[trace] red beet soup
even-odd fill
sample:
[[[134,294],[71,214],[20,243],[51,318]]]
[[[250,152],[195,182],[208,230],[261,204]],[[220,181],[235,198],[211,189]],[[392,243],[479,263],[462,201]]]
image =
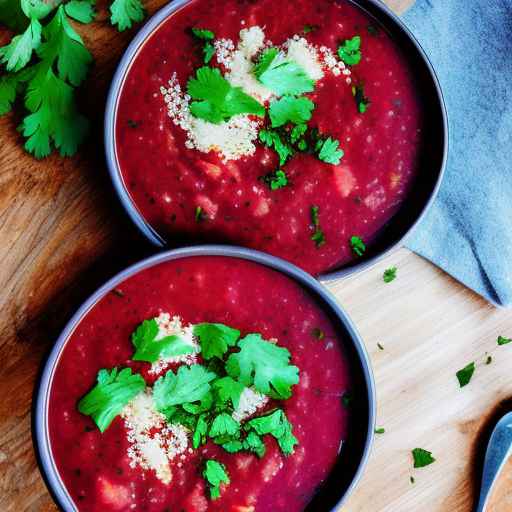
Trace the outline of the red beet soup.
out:
[[[49,426],[51,450],[64,485],[80,511],[155,511],[290,512],[303,510],[334,466],[342,443],[348,436],[350,408],[344,399],[352,381],[347,358],[333,322],[310,294],[288,277],[264,266],[240,259],[206,256],[186,258],[163,263],[143,271],[125,281],[93,307],[75,329],[58,362],[50,391]],[[167,323],[181,319],[182,325],[206,322],[220,323],[238,328],[242,337],[254,332],[289,350],[292,364],[298,368],[299,380],[293,387],[292,396],[279,404],[292,426],[296,442],[292,454],[285,455],[272,435],[263,437],[266,454],[260,458],[249,451],[230,453],[210,440],[195,449],[191,448],[191,431],[178,441],[183,444],[180,456],[166,460],[166,472],[133,462],[138,439],[126,414],[117,415],[102,434],[92,419],[78,411],[77,402],[94,386],[99,369],[129,368],[143,377],[147,386],[152,386],[169,368],[132,360],[134,349],[130,336],[141,321],[155,317],[164,318]],[[230,479],[228,486],[222,483],[220,497],[212,499],[202,471],[205,461],[213,459],[223,465]],[[275,408],[275,399],[258,405],[260,414]],[[174,371],[191,363],[169,363]],[[143,391],[133,402],[142,403],[146,396]],[[196,357],[201,363],[204,351]]]
[[[345,0],[300,0],[285,3],[272,0],[194,0],[169,17],[144,43],[130,67],[122,87],[116,119],[116,155],[125,186],[140,215],[171,245],[178,240],[212,240],[251,247],[285,258],[314,275],[338,268],[362,255],[361,244],[354,245],[354,236],[369,248],[390,219],[397,213],[417,176],[423,124],[422,108],[408,61],[387,31],[359,7]],[[225,112],[241,108],[228,93],[220,107],[212,91],[220,91],[212,81],[205,81],[206,91],[191,90],[189,86],[198,69],[205,66],[219,71],[232,89],[238,87],[261,107],[243,105],[242,114],[231,117]],[[286,81],[295,66],[292,83]]]

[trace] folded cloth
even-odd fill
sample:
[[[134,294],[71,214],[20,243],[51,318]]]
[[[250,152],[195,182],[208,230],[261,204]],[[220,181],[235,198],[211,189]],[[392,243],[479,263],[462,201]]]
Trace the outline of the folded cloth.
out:
[[[417,0],[413,7],[403,16],[403,20],[417,38],[431,60],[439,78],[447,106],[450,131],[450,146],[446,173],[438,197],[425,218],[407,239],[406,246],[435,264],[494,304],[502,306],[512,306],[512,0]]]

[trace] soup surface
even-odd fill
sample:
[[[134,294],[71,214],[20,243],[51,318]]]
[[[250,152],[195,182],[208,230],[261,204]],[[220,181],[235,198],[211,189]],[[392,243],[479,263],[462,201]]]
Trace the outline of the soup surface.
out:
[[[422,110],[409,64],[395,42],[375,20],[347,0],[300,0],[285,3],[272,0],[195,0],[167,19],[145,42],[130,68],[122,89],[116,120],[116,147],[118,161],[126,188],[141,215],[171,245],[184,241],[209,240],[253,247],[284,258],[314,274],[332,270],[361,256],[400,207],[417,173],[422,133]],[[219,70],[232,86],[238,86],[266,109],[265,115],[244,114],[216,124],[192,117],[188,82],[202,65]],[[278,85],[255,68],[269,48],[277,50],[282,61],[298,65],[315,84],[309,89],[293,90],[297,80],[283,92],[283,75],[277,74]],[[270,115],[271,104],[283,98],[300,97],[302,110],[277,122]],[[279,156],[268,133],[277,134],[290,152],[283,160]],[[295,140],[291,134],[296,125],[305,125],[305,139]],[[212,31],[194,37],[191,28]]]
[[[302,510],[332,469],[349,428],[349,412],[343,399],[350,386],[349,364],[334,325],[314,299],[292,280],[273,270],[244,260],[222,257],[194,257],[164,263],[141,272],[122,283],[90,310],[74,331],[59,360],[51,387],[49,414],[49,424],[51,448],[59,473],[79,511],[158,511],[289,512]],[[102,434],[90,417],[78,412],[77,403],[94,385],[99,370],[126,367],[142,376],[149,387],[168,369],[132,360],[134,349],[130,336],[142,320],[165,314],[181,317],[183,323],[216,322],[237,327],[243,336],[255,332],[289,350],[292,364],[298,367],[300,377],[291,397],[279,403],[290,423],[298,443],[290,455],[284,455],[273,436],[264,436],[266,452],[261,458],[250,452],[229,453],[211,440],[197,449],[191,450],[191,432],[185,433],[181,455],[168,461],[168,474],[164,477],[153,469],[134,463],[134,441],[126,414],[118,415]],[[230,481],[229,485],[222,485],[220,498],[212,499],[201,473],[205,460],[214,459],[225,465]],[[186,363],[171,364],[174,369]]]

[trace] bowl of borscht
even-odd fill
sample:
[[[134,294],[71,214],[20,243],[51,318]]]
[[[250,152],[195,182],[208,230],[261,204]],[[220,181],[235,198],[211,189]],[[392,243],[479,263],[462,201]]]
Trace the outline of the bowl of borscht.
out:
[[[41,472],[57,504],[65,511],[92,512],[142,510],[150,512],[178,511],[185,512],[268,512],[331,511],[343,502],[357,482],[368,457],[375,426],[375,385],[364,345],[349,318],[326,289],[305,272],[283,260],[249,249],[224,246],[200,246],[163,252],[130,267],[106,283],[85,302],[65,328],[48,357],[38,386],[34,420],[36,445]]]
[[[116,190],[129,216],[153,244],[169,248],[200,243],[234,244],[260,250],[289,261],[317,277],[330,278],[355,272],[371,264],[396,247],[423,216],[438,190],[447,155],[447,117],[437,78],[423,50],[402,22],[378,0],[301,0],[283,3],[272,0],[177,0],[167,5],[148,21],[129,46],[119,64],[110,89],[105,118],[105,140],[108,166]]]

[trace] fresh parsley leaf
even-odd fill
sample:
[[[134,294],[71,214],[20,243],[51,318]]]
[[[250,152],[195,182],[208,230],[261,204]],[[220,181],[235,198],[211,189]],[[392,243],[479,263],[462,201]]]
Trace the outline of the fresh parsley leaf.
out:
[[[350,240],[350,244],[354,253],[358,256],[360,257],[363,255],[366,250],[366,246],[363,241],[359,236],[352,236]]]
[[[352,38],[346,40],[338,47],[338,54],[341,60],[347,65],[351,66],[359,64],[361,60],[361,37],[357,35]]]
[[[198,364],[188,366],[180,366],[175,375],[171,369],[156,381],[153,387],[153,396],[157,410],[164,414],[174,406],[186,403],[199,401],[210,391],[210,382],[216,378],[215,374],[207,370],[202,366]]]
[[[116,24],[119,31],[123,31],[132,27],[134,22],[141,22],[145,16],[145,10],[140,0],[114,0],[110,7],[111,17],[110,15],[111,24],[115,26]]]
[[[211,410],[214,404],[214,400],[213,393],[210,391],[204,395],[199,401],[199,403],[183,403],[182,406],[185,411],[191,414],[197,415]]]
[[[238,408],[240,401],[241,395],[245,388],[245,386],[231,377],[229,375],[213,381],[213,387],[216,391],[222,403],[229,402],[227,401],[231,400],[234,409]]]
[[[311,215],[311,220],[312,224],[315,229],[314,233],[311,237],[311,240],[314,241],[317,248],[322,246],[325,242],[325,235],[320,227],[319,220],[319,206],[312,206],[310,211]]]
[[[286,60],[284,54],[275,48],[269,48],[263,52],[258,63],[254,66],[254,74],[259,81],[269,89],[281,96],[288,95],[298,95],[309,92],[314,90],[315,81],[310,78],[304,69],[294,62]]]
[[[229,436],[238,437],[240,433],[240,424],[235,420],[229,414],[225,413],[221,413],[215,417],[210,428],[209,432],[209,436],[214,438],[218,436]]]
[[[432,455],[432,453],[428,451],[421,448],[416,448],[412,450],[414,462],[414,468],[421,468],[429,465],[433,463],[436,459]]]
[[[459,384],[461,388],[467,385],[470,381],[474,373],[475,369],[475,364],[476,363],[472,362],[465,367],[457,372],[456,375],[459,382]]]
[[[137,374],[132,374],[131,368],[126,368],[119,371],[116,367],[110,371],[104,369],[100,370],[97,376],[97,385],[78,402],[78,410],[85,415],[91,416],[101,432],[105,431],[114,419],[128,403],[132,399],[145,388],[146,384],[141,375]]]
[[[236,453],[242,450],[243,450],[243,445],[242,441],[238,440],[231,440],[227,442],[226,442],[221,445],[223,449],[230,453]]]
[[[293,148],[283,140],[278,132],[274,130],[268,130],[262,129],[259,133],[259,140],[263,143],[268,147],[273,147],[276,152],[278,153],[280,161],[280,166],[284,166],[287,161],[294,154]]]
[[[206,440],[206,436],[208,429],[208,423],[206,419],[206,415],[202,413],[198,418],[192,437],[192,444],[194,449],[198,449],[201,444],[205,444],[207,439]]]
[[[298,383],[299,379],[297,367],[289,364],[290,354],[286,348],[278,346],[263,339],[260,334],[249,334],[239,342],[240,351],[231,354],[227,360],[226,367],[227,374],[248,386],[254,385],[255,389],[259,392],[278,399],[288,399],[291,395],[291,386]]]
[[[269,107],[269,114],[271,121],[272,127],[275,128],[282,126],[288,123],[302,124],[310,120],[312,116],[312,112],[315,106],[313,102],[308,98],[303,96],[302,97],[285,96],[271,103]]]
[[[41,42],[42,26],[36,18],[30,20],[30,24],[21,35],[14,36],[9,44],[0,48],[0,63],[5,64],[6,70],[16,72],[24,68],[31,59],[33,51],[39,47]]]
[[[380,428],[376,428],[375,430],[375,434],[383,434],[385,433],[385,429],[381,427]]]
[[[172,357],[194,353],[194,348],[181,337],[176,335],[166,336],[159,339],[157,338],[159,331],[158,325],[156,319],[146,320],[140,324],[132,335],[132,342],[136,349],[132,359],[136,361],[144,361],[153,363],[162,358]]]
[[[339,147],[339,141],[330,137],[320,143],[322,144],[319,147],[318,158],[323,161],[330,164],[337,165],[340,163],[341,159],[344,155],[344,151],[342,149],[338,149]]]
[[[389,283],[393,281],[396,277],[397,269],[398,268],[394,266],[385,270],[383,274],[383,280],[385,283]]]
[[[252,97],[244,93],[240,87],[234,87],[223,77],[218,69],[205,66],[198,69],[196,73],[196,77],[189,80],[187,88],[189,94],[193,100],[190,105],[190,110],[193,116],[200,118],[215,124],[219,124],[224,121],[228,120],[233,116],[239,114],[252,114],[262,117],[266,114],[264,107]]]
[[[500,335],[497,339],[497,344],[500,346],[512,343],[512,339],[511,338],[507,338]]]
[[[229,348],[235,346],[240,336],[240,331],[238,330],[219,323],[202,323],[194,326],[193,331],[194,335],[198,337],[201,348],[202,356],[206,361],[214,357],[222,358]]]
[[[229,484],[230,480],[224,465],[212,459],[206,461],[205,467],[203,471],[203,475],[206,480],[210,486],[210,494],[212,501],[220,497],[220,483]]]
[[[352,93],[355,99],[356,105],[358,109],[359,113],[364,114],[367,110],[370,104],[369,98],[365,96],[364,87],[361,83],[357,85],[352,87]]]
[[[20,2],[21,8],[26,17],[30,19],[37,19],[39,20],[46,17],[56,6],[57,2],[47,2],[43,0],[21,0]]]
[[[290,133],[290,140],[292,144],[294,144],[300,142],[301,138],[306,134],[307,129],[307,125],[303,123],[300,123],[293,127],[293,128]]]
[[[199,39],[205,41],[209,41],[214,40],[215,36],[214,32],[210,31],[211,30],[196,28],[192,28],[191,30],[194,36]]]
[[[204,59],[204,63],[207,64],[210,62],[213,57],[215,53],[215,48],[213,44],[207,41],[204,45],[203,49]]]
[[[22,72],[16,74],[12,73],[6,74],[0,77],[0,116],[5,114],[9,112],[12,108],[13,103],[16,98],[20,84],[20,75]]]
[[[288,179],[286,174],[283,170],[279,169],[266,175],[262,178],[264,182],[268,185],[270,189],[274,191],[284,187],[288,184]]]
[[[72,0],[66,4],[65,7],[66,14],[72,18],[80,22],[85,24],[89,23],[93,20],[95,16],[94,3],[89,0]]]
[[[277,409],[277,410],[268,415],[255,418],[247,422],[247,428],[254,429],[255,432],[260,435],[270,434],[276,439],[282,451],[285,455],[289,455],[293,453],[294,447],[298,442],[292,432],[292,427],[285,414],[281,409]]]
[[[255,431],[250,431],[247,436],[243,441],[242,445],[243,449],[250,451],[256,454],[260,459],[264,456],[266,449],[265,445],[263,441],[259,435]]]

